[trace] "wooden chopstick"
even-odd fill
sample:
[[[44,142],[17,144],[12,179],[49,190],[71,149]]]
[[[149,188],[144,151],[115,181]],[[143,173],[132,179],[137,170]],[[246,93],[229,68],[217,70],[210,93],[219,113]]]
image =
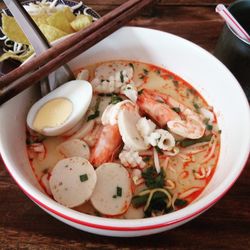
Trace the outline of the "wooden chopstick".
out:
[[[0,78],[0,104],[8,100],[33,84],[37,82],[55,70],[92,46],[103,39],[122,26],[136,15],[140,10],[154,1],[155,0],[129,0],[94,23],[88,28],[73,35],[57,45],[49,49],[49,50],[25,64],[14,70],[8,74]],[[39,69],[27,76],[25,74],[37,68],[40,67]]]
[[[129,0],[122,5],[118,7],[101,18],[95,22],[90,26],[83,30],[78,32],[66,39],[62,42],[56,45],[52,48],[47,50],[46,52],[35,58],[31,61],[17,68],[6,75],[0,79],[0,88],[1,88],[18,79],[25,74],[26,74],[35,70],[44,64],[56,57],[56,56],[70,48],[71,46],[80,41],[86,37],[90,34],[96,31],[98,28],[107,23],[112,19],[114,19],[121,14],[136,5],[141,0]]]

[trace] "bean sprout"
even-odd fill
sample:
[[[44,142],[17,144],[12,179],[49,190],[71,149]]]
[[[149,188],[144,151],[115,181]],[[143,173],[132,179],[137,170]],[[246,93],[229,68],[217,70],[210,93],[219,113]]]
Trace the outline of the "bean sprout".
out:
[[[154,155],[154,165],[157,173],[159,174],[161,170],[161,167],[160,166],[158,154],[155,148],[153,149]]]
[[[197,187],[192,187],[194,188],[189,188],[191,189],[187,190],[179,195],[180,200],[181,199],[185,198],[189,196],[195,192],[199,191],[201,189]]]

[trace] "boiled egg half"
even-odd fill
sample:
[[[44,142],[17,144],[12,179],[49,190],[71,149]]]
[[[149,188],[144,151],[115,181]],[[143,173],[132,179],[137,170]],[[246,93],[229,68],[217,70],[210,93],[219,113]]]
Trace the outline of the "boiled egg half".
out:
[[[46,136],[56,136],[61,135],[65,133],[75,127],[81,120],[84,116],[88,109],[91,101],[93,92],[91,84],[89,82],[82,80],[75,80],[66,83],[57,88],[42,98],[34,104],[31,108],[28,113],[27,120],[28,127],[33,130],[37,132]]]

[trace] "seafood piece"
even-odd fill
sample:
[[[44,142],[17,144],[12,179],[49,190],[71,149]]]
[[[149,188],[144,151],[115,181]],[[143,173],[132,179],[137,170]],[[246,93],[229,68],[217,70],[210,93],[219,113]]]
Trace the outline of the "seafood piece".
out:
[[[79,157],[72,157],[59,161],[51,172],[51,176],[49,180],[50,188],[54,198],[57,202],[70,208],[78,206],[82,204],[90,198],[93,192],[96,185],[97,178],[96,173],[93,167],[86,159]]]
[[[102,129],[101,133],[97,142],[91,152],[90,161],[96,167],[106,162],[112,161],[113,157],[116,152],[120,147],[122,143],[122,139],[117,125],[104,125]]]
[[[148,137],[145,138],[148,143],[153,146],[158,146],[160,149],[170,151],[175,147],[175,140],[172,134],[170,133],[166,130],[160,129],[156,129],[155,131],[151,133]]]
[[[123,100],[125,101],[118,102],[117,104],[111,104],[107,106],[102,115],[102,116],[101,120],[103,125],[109,125],[107,124],[113,125],[117,124],[118,120],[118,116],[119,112],[123,109],[133,110],[136,108],[134,104],[131,101],[127,100]]]
[[[164,95],[163,95],[158,92],[154,90],[146,89],[142,89],[137,99],[137,103],[140,109],[141,110],[151,117],[160,127],[162,127],[166,126],[168,121],[173,120],[180,120],[180,118],[178,114],[168,106],[165,100],[166,99],[163,99]]]
[[[167,122],[167,125],[170,131],[185,138],[193,139],[197,139],[202,137],[205,133],[206,127],[199,115],[187,107],[186,109],[182,111],[182,115],[184,116],[185,120],[172,120]]]
[[[88,160],[90,155],[90,153],[89,146],[82,140],[76,139],[72,139],[64,142],[57,147],[57,150],[67,158],[77,156],[82,157]]]
[[[91,202],[95,209],[101,213],[106,215],[113,216],[122,214],[127,211],[131,201],[132,197],[131,180],[128,172],[122,165],[115,163],[105,163],[100,166],[96,171],[97,177],[97,183],[93,194],[91,197]]]
[[[138,96],[137,103],[139,107],[162,127],[167,125],[170,131],[185,138],[196,139],[202,137],[205,131],[206,127],[198,113],[195,112],[190,109],[170,96],[158,92],[154,90],[143,89],[141,95]],[[179,109],[178,113],[173,110]]]
[[[141,156],[139,156],[139,153],[135,151],[128,151],[124,150],[119,154],[119,158],[121,162],[125,167],[129,167],[134,168],[140,166],[138,167],[143,168],[147,165],[146,164],[143,160]]]
[[[136,125],[137,128],[139,132],[143,137],[147,137],[148,136],[156,129],[156,125],[149,119],[148,119],[145,117],[141,118],[140,118]]]
[[[119,112],[118,119],[118,124],[120,133],[122,137],[122,139],[125,145],[130,149],[134,151],[141,151],[145,150],[149,148],[149,145],[145,143],[143,138],[140,134],[136,127],[136,125],[140,118],[141,118],[137,111],[127,110],[122,110]]]
[[[121,88],[121,89],[120,93],[124,95],[129,98],[132,102],[136,103],[138,97],[138,93],[137,88],[136,88],[134,83],[130,83],[130,84],[123,85]]]

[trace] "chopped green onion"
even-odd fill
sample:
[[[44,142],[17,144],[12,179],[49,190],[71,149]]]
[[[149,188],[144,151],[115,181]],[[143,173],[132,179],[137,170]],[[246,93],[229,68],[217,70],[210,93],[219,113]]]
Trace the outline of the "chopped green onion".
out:
[[[138,91],[138,95],[141,95],[142,94],[144,89],[142,89]]]
[[[155,148],[157,152],[157,153],[162,154],[163,154],[162,150],[157,146],[155,146]]]
[[[83,182],[87,181],[88,179],[88,175],[86,174],[78,176],[80,177],[80,181]]]
[[[117,187],[116,195],[119,197],[123,196],[122,195],[122,188],[118,186]]]
[[[145,75],[148,75],[149,71],[148,70],[144,68],[143,71]]]
[[[133,207],[136,208],[140,207],[146,204],[149,194],[141,196],[138,195],[133,197],[131,201]]]
[[[175,206],[180,207],[186,206],[188,203],[186,200],[180,199],[176,199],[174,203]]]
[[[180,142],[180,146],[183,147],[187,147],[193,145],[197,143],[208,142],[210,141],[213,135],[211,133],[210,135],[204,136],[198,139],[185,139]]]
[[[151,156],[147,156],[143,158],[143,161],[146,162],[150,161],[151,158],[149,157]]]
[[[193,103],[194,108],[198,111],[200,108],[200,107],[197,103]]]
[[[171,109],[177,113],[180,113],[181,111],[179,107],[174,107]]]
[[[134,71],[134,65],[131,63],[129,63],[129,65]]]
[[[119,96],[115,94],[113,94],[111,98],[111,100],[110,104],[116,104],[122,101],[123,99]]]
[[[143,177],[145,181],[145,185],[149,188],[163,188],[165,181],[165,173],[161,167],[161,172],[158,174],[156,171],[155,167],[149,167],[143,172],[142,173],[142,177]]]
[[[124,80],[123,71],[120,71],[120,79],[123,84],[124,82]]]
[[[213,126],[209,124],[206,125],[207,130],[210,130],[210,132],[213,128]]]
[[[95,113],[88,116],[87,121],[88,121],[92,120],[96,118],[100,115],[100,111],[98,110],[96,110]]]
[[[176,88],[180,87],[179,86],[179,82],[177,80],[173,80],[173,83]]]

